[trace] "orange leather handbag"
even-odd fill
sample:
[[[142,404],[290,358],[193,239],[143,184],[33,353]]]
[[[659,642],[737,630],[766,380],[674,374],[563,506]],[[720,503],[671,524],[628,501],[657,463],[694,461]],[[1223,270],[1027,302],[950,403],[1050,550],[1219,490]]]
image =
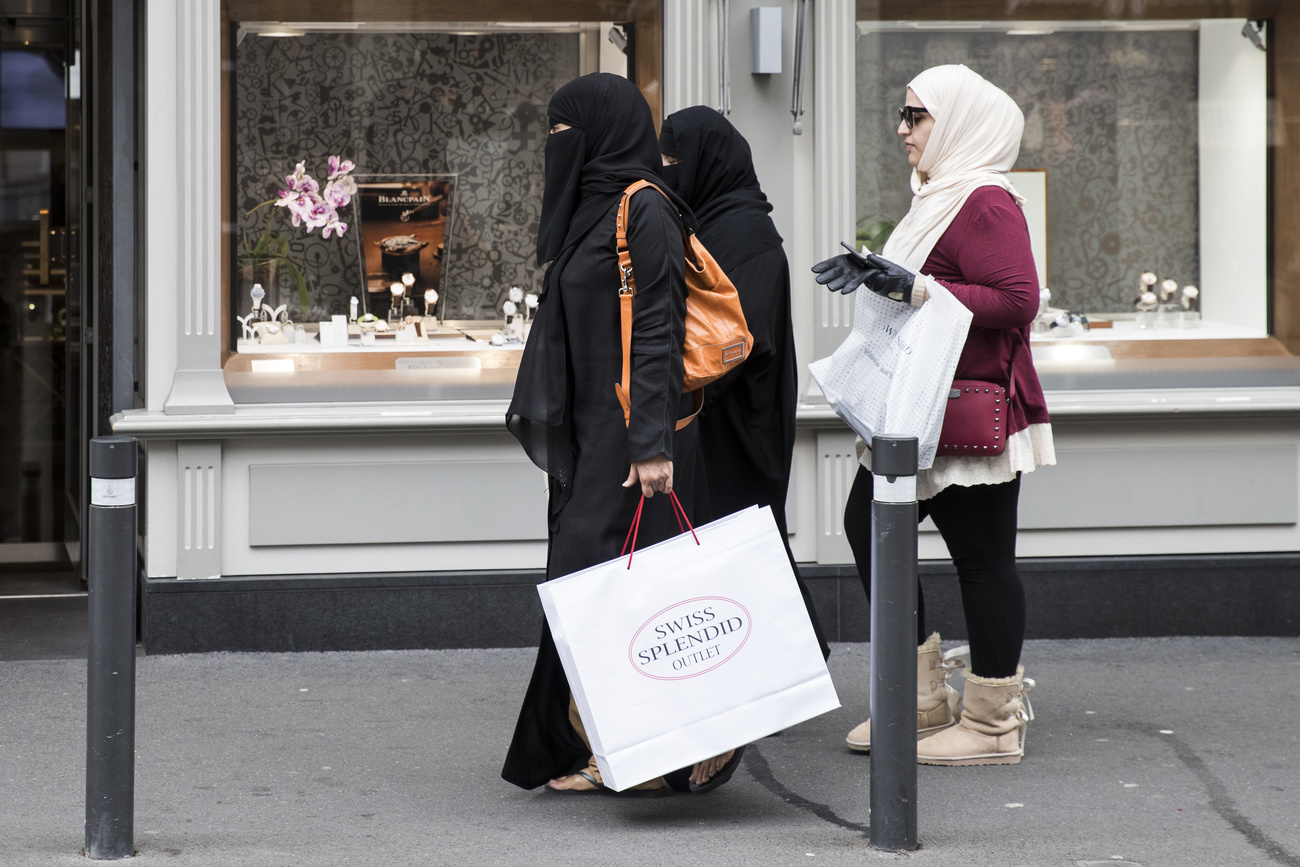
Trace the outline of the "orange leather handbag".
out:
[[[739,365],[751,352],[753,339],[748,330],[736,288],[712,256],[691,231],[684,231],[685,273],[687,296],[683,358],[683,393],[694,393],[694,412],[677,422],[676,429],[681,430],[695,418],[703,404],[703,388]],[[630,364],[632,329],[632,305],[636,290],[627,238],[630,197],[647,186],[666,196],[660,188],[641,179],[625,189],[617,216],[616,235],[620,277],[620,307],[622,342],[622,381],[614,386],[623,409],[626,424],[630,423]]]

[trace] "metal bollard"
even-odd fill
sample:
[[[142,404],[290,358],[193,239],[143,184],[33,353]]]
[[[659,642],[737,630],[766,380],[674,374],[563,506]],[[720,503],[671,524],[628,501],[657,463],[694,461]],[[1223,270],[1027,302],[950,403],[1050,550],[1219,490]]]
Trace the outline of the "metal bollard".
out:
[[[85,555],[88,568],[89,649],[87,677],[87,731],[85,855],[93,860],[109,860],[133,856],[135,698],[135,616],[137,440],[122,435],[93,438],[88,446],[91,489]]]
[[[870,846],[894,852],[918,848],[917,819],[916,681],[917,613],[917,520],[916,483],[918,444],[916,437],[875,436],[872,440],[873,501],[872,506],[870,703],[871,711],[870,794]]]

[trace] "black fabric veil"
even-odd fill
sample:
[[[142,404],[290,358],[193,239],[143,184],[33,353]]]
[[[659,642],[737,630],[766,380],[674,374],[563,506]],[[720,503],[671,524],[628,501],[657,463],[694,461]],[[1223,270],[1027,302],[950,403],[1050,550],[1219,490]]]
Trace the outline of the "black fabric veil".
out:
[[[545,184],[537,245],[537,264],[551,263],[544,277],[541,301],[524,350],[506,423],[532,461],[560,485],[563,496],[552,500],[552,509],[562,505],[571,481],[574,456],[568,406],[568,340],[558,284],[562,272],[579,243],[616,204],[625,188],[637,180],[649,180],[666,190],[689,224],[693,219],[684,201],[667,188],[659,174],[660,158],[651,111],[639,89],[626,78],[608,73],[592,73],[571,81],[555,92],[547,108],[551,124],[564,123],[573,127],[548,136],[545,154]]]
[[[660,152],[679,159],[674,171],[664,171],[675,190],[694,211],[698,238],[726,271],[755,255],[783,243],[768,215],[773,208],[762,192],[754,169],[750,147],[738,130],[714,109],[704,106],[693,106],[674,113],[663,122],[660,140]]]

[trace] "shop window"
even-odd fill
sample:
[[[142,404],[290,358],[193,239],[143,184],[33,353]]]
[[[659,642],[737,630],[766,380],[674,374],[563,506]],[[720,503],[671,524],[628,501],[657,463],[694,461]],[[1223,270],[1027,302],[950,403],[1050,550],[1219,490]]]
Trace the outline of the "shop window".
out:
[[[230,0],[222,5],[226,23],[224,95],[227,140],[224,304],[228,342],[222,369],[236,403],[497,398],[508,395],[530,316],[529,298],[540,291],[543,271],[535,262],[535,243],[541,211],[548,102],[559,86],[596,69],[628,75],[641,87],[657,117],[660,61],[658,2],[629,3],[627,22],[573,20],[573,16],[605,10],[603,4],[544,2],[523,8],[488,3],[493,11],[528,19],[465,23],[488,9],[464,3],[452,21],[405,21],[417,6],[380,2],[367,10],[376,20],[359,20],[352,4],[273,4],[255,0]],[[296,187],[330,202],[313,212],[311,194],[291,207],[278,205],[282,192]],[[350,202],[325,196],[330,177],[350,193]],[[298,12],[293,21],[271,19]]]
[[[235,185],[240,217],[238,316],[252,312],[248,290],[256,279],[268,280],[266,301],[274,308],[283,302],[295,322],[315,323],[352,312],[353,297],[360,311],[389,319],[391,285],[410,273],[398,303],[410,314],[424,314],[426,291],[439,293],[430,308],[442,321],[498,320],[511,286],[535,293],[542,277],[533,254],[544,182],[543,151],[548,128],[546,106],[552,92],[582,71],[577,32],[415,33],[322,32],[287,38],[247,35],[236,49]],[[289,209],[268,204],[300,161],[321,187],[325,185],[330,154],[351,160],[359,194],[337,212],[348,230],[341,236],[292,227]],[[257,244],[268,221],[289,245],[275,268],[254,268]],[[298,274],[302,276],[306,310],[299,296]]]
[[[1280,343],[1269,339],[1267,68],[1260,25],[1241,20],[859,22],[856,53],[857,135],[856,188],[859,240],[878,244],[911,204],[910,170],[896,131],[906,84],[921,70],[944,63],[963,63],[1011,94],[1025,114],[1025,130],[1012,181],[1029,200],[1026,209],[1042,284],[1051,291],[1051,307],[1034,329],[1040,344],[1059,338],[1109,343],[1215,339],[1234,342],[1244,354],[1286,355]],[[1156,304],[1136,304],[1145,287],[1155,291]],[[1083,315],[1092,330],[1082,331],[1078,317],[1060,317],[1069,312]],[[1155,285],[1143,287],[1143,274],[1155,274]]]

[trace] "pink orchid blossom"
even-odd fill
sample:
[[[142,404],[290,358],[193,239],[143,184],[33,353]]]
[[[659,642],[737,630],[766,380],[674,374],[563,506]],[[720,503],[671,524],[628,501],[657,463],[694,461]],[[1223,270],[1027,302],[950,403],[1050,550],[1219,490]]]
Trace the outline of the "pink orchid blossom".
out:
[[[349,204],[358,191],[356,181],[348,174],[356,168],[353,161],[330,155],[328,159],[329,174],[324,191],[313,176],[306,171],[306,160],[297,163],[292,172],[284,177],[285,188],[278,190],[277,197],[254,206],[243,215],[241,260],[254,261],[279,261],[287,264],[297,284],[301,309],[306,312],[310,305],[307,283],[302,271],[291,259],[288,250],[288,239],[272,228],[272,212],[268,212],[263,223],[260,237],[250,238],[249,225],[255,213],[268,205],[286,209],[293,227],[305,225],[308,234],[320,226],[322,237],[341,236],[348,230],[348,224],[340,221],[338,211]]]
[[[347,186],[337,181],[331,181],[325,185],[325,191],[322,197],[334,208],[344,208],[352,199],[352,195],[347,191]]]
[[[325,226],[332,218],[338,218],[335,209],[327,202],[317,196],[312,195],[310,205],[298,212],[306,226],[309,235],[314,228]]]
[[[305,219],[309,219],[309,215],[319,198],[314,193],[306,192],[282,191],[280,199],[275,202],[276,207],[286,207],[290,214],[292,225],[296,227],[300,226]]]
[[[316,192],[320,189],[317,182],[305,169],[305,161],[297,163],[294,173],[285,177],[286,186],[291,190],[297,192]]]
[[[357,190],[356,182],[349,174],[355,167],[354,162],[332,155],[328,160],[330,175],[323,192],[316,180],[305,170],[305,161],[298,162],[292,174],[285,176],[286,189],[280,190],[275,206],[287,208],[294,228],[306,224],[308,233],[318,227],[323,228],[322,235],[327,238],[332,232],[340,236],[346,232],[347,224],[339,221],[337,211],[350,203]]]
[[[348,225],[342,222],[337,219],[337,214],[335,213],[322,229],[322,237],[326,238],[330,237],[331,231],[335,231],[340,238],[348,229]]]
[[[330,156],[328,159],[329,173],[329,180],[336,180],[350,172],[355,168],[355,164],[350,160],[342,159],[337,156]]]

